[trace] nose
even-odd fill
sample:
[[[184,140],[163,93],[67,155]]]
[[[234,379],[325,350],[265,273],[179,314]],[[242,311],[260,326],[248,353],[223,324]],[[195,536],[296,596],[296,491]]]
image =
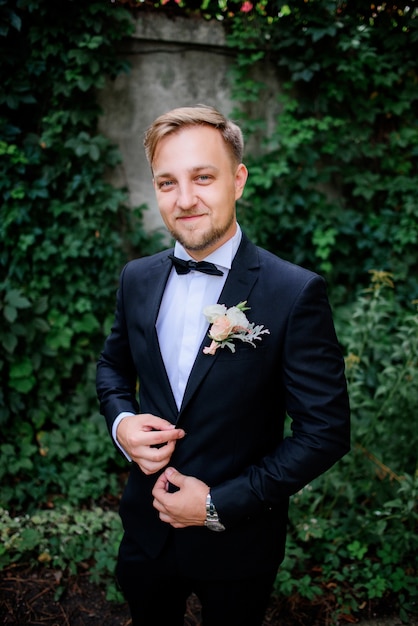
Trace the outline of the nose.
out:
[[[193,208],[196,204],[196,196],[193,184],[189,182],[184,182],[180,184],[179,183],[178,188],[177,203],[178,207],[184,210],[189,210]]]

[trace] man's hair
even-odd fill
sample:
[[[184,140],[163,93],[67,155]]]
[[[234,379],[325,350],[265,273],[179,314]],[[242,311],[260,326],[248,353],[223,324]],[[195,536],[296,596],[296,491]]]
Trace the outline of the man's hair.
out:
[[[150,165],[152,167],[155,151],[160,140],[169,135],[177,132],[187,127],[200,126],[208,126],[219,130],[233,159],[237,165],[242,162],[244,146],[243,134],[240,128],[233,122],[225,117],[213,107],[199,104],[200,105],[183,107],[174,109],[158,117],[146,131],[144,139],[145,154]]]

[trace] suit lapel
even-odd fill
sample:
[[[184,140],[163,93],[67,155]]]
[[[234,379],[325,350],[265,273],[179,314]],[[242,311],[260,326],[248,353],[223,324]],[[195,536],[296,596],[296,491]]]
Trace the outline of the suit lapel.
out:
[[[233,261],[232,266],[218,302],[228,307],[235,306],[241,301],[248,300],[252,289],[258,277],[259,265],[257,250],[256,246],[250,242],[244,234],[236,255]],[[207,335],[201,345],[188,380],[180,412],[182,412],[201,383],[216,362],[219,351],[212,356],[203,354],[203,348],[209,345],[211,341]]]
[[[156,322],[161,302],[168,276],[172,266],[167,256],[174,250],[168,250],[165,256],[159,257],[150,269],[147,277],[148,285],[146,292],[152,294],[147,311],[148,324],[146,326],[147,345],[149,346],[149,356],[152,366],[156,372],[163,372],[161,379],[158,375],[159,384],[164,385],[161,389],[161,397],[166,398],[173,416],[177,416],[178,411],[169,380],[161,353],[156,328]]]

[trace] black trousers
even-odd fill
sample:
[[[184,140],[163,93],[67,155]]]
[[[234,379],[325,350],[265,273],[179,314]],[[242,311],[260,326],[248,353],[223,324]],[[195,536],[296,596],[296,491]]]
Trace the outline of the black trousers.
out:
[[[170,541],[164,551],[157,559],[150,561],[144,558],[134,558],[125,540],[121,543],[116,573],[118,582],[130,609],[132,620],[132,626],[184,626],[184,619],[188,597],[193,593],[197,595],[201,604],[202,626],[262,626],[276,575],[276,570],[246,579],[232,580],[208,580],[194,579],[180,574],[173,545]]]

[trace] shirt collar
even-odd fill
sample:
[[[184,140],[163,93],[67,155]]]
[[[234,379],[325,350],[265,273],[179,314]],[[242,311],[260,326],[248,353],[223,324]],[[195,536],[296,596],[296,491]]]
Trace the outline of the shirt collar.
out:
[[[236,232],[228,241],[206,257],[203,259],[226,269],[231,269],[232,262],[240,244],[242,236],[242,232],[238,222]],[[175,256],[185,260],[191,259],[191,257],[180,243],[176,241],[174,251]]]

